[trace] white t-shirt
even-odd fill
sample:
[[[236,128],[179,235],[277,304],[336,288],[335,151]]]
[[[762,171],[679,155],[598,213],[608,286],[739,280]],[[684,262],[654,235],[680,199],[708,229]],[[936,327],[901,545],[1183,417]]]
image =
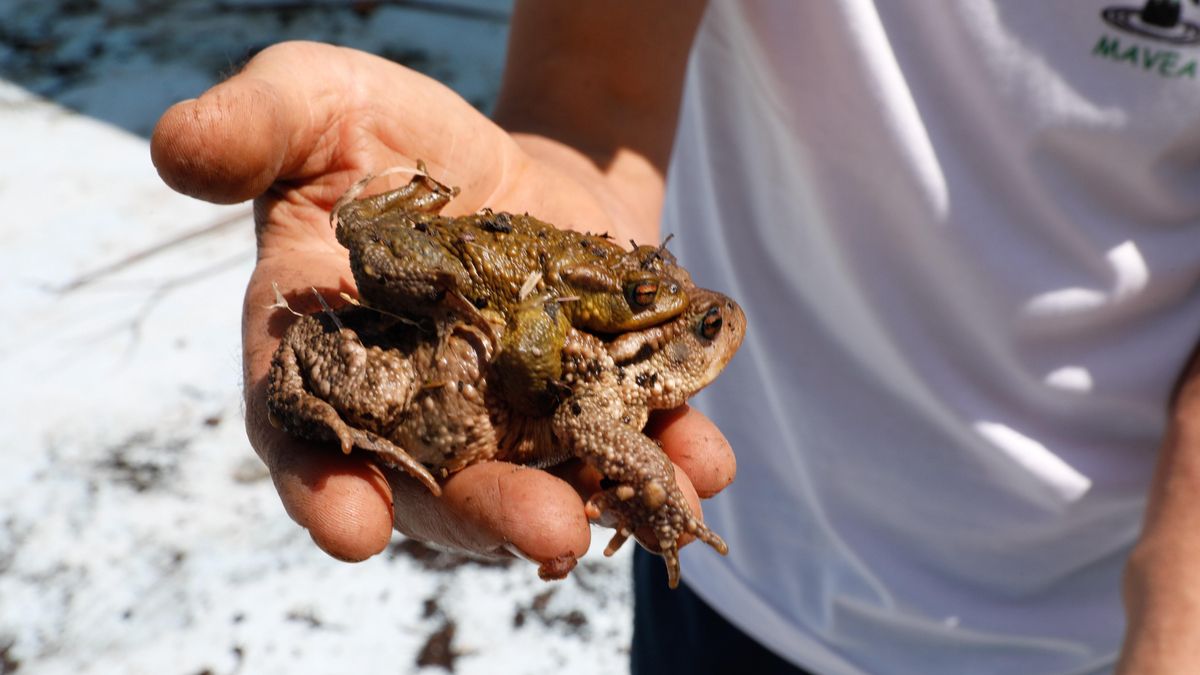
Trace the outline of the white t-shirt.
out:
[[[824,675],[871,673],[1091,673],[1111,670],[1123,629],[1118,576],[1138,530],[1172,385],[1200,333],[1200,8],[1184,2],[1181,18],[1143,16],[1139,0],[1048,2],[945,0],[717,2],[710,6],[694,48],[670,176],[664,231],[699,283],[730,293],[746,308],[750,325],[742,351],[697,404],[719,423],[739,455],[738,479],[704,514],[732,548],[726,559],[698,545],[684,550],[684,580],[720,612],[782,656]]]

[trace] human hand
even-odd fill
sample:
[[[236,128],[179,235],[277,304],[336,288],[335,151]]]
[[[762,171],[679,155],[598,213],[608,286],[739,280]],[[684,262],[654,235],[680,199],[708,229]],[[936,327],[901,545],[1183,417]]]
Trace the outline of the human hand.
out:
[[[550,222],[582,230],[611,232],[618,241],[653,237],[643,213],[587,157],[537,135],[509,135],[444,86],[397,64],[357,51],[311,43],[288,43],[262,51],[237,75],[196,99],[172,106],[158,123],[151,144],[153,160],[165,182],[184,194],[224,204],[254,198],[258,259],[245,296],[243,334],[246,423],[250,441],[267,466],[287,512],[334,558],[359,561],[384,550],[393,528],[420,539],[485,555],[515,554],[539,562],[546,577],[564,575],[588,546],[590,535],[580,491],[588,491],[586,476],[572,471],[552,473],[500,462],[473,465],[447,479],[440,499],[409,477],[380,469],[364,452],[347,455],[293,438],[269,425],[266,413],[266,372],[290,315],[275,307],[274,283],[290,301],[305,298],[310,287],[354,292],[346,253],[335,241],[327,213],[352,182],[366,174],[424,159],[434,177],[463,189],[446,211],[465,214],[482,208],[533,213]],[[667,453],[676,463],[679,483],[698,513],[698,497],[714,495],[734,478],[733,452],[713,424],[687,408],[659,416],[653,426]]]

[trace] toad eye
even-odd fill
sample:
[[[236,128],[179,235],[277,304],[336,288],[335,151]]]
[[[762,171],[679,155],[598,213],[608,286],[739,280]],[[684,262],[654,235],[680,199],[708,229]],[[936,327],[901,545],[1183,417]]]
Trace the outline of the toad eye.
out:
[[[709,340],[715,339],[722,327],[723,323],[720,308],[714,306],[707,311],[703,317],[699,327],[699,332],[702,337]]]
[[[628,285],[626,292],[627,298],[631,305],[640,308],[648,307],[654,303],[658,294],[659,285],[657,281],[642,281]]]

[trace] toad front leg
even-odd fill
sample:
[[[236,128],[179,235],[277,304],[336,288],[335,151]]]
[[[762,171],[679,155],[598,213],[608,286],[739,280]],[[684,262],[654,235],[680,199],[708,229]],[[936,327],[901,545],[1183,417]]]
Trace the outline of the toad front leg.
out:
[[[344,235],[366,227],[398,223],[413,226],[413,218],[420,218],[421,214],[436,214],[459,192],[458,188],[447,186],[435,180],[427,174],[424,162],[418,161],[416,174],[410,182],[394,190],[361,199],[356,199],[372,181],[392,173],[409,170],[396,168],[377,175],[369,175],[359,180],[340,198],[331,211],[331,220],[336,229],[339,239]]]
[[[729,550],[725,542],[694,515],[675,479],[674,467],[670,460],[652,439],[623,421],[624,409],[615,395],[603,393],[575,395],[560,405],[554,417],[554,429],[559,440],[603,475],[602,491],[588,500],[589,517],[614,523],[617,531],[605,551],[606,555],[614,553],[629,536],[647,528],[654,536],[667,567],[670,588],[676,587],[679,580],[678,542],[686,532],[703,541],[723,555]]]

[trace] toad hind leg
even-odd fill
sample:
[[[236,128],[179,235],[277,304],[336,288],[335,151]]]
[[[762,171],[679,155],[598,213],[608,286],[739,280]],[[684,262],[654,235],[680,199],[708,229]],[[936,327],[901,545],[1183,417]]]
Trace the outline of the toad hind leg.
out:
[[[313,440],[338,442],[346,455],[355,447],[372,452],[387,464],[402,470],[420,482],[436,496],[441,494],[441,487],[427,469],[400,447],[385,438],[369,431],[354,428],[346,423],[334,406],[309,392],[305,386],[299,359],[292,344],[285,338],[274,357],[269,375],[267,403],[269,419],[273,425],[299,436]],[[301,318],[294,327],[296,334],[308,333],[311,340],[313,326],[319,325],[312,316]]]
[[[622,422],[620,401],[612,394],[581,394],[572,397],[559,406],[554,418],[554,428],[559,440],[601,473],[603,490],[588,500],[588,518],[615,525],[617,531],[604,553],[612,555],[630,535],[648,530],[655,538],[667,568],[670,588],[676,587],[679,580],[678,542],[687,532],[724,555],[728,549],[726,543],[694,515],[675,479],[673,464],[657,444],[638,430]]]

